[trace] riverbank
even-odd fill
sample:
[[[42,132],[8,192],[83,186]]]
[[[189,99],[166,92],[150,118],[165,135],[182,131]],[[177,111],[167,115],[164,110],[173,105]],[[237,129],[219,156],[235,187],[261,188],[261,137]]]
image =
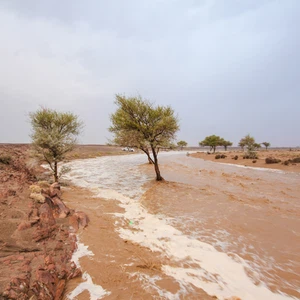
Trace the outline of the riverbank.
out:
[[[300,172],[300,163],[295,163],[291,161],[296,158],[300,158],[300,149],[293,150],[283,149],[278,150],[261,150],[257,151],[258,158],[254,159],[243,159],[245,152],[240,150],[228,151],[217,152],[214,154],[208,154],[208,152],[199,152],[190,154],[192,157],[220,163],[232,164],[244,166],[249,167],[261,168],[276,169],[289,172]],[[265,159],[269,157],[281,160],[277,163],[267,164],[266,163]],[[216,155],[223,155],[227,157],[216,159]],[[284,162],[291,160],[287,165],[283,164]]]
[[[81,225],[85,226],[87,221],[84,212],[77,213],[78,209],[74,207],[71,211],[61,200],[62,192],[59,185],[50,185],[52,179],[46,170],[40,167],[38,162],[31,153],[30,144],[0,144],[0,151],[0,239],[0,299],[62,299],[67,281],[74,277],[81,276],[81,270],[70,260],[76,247],[76,239],[74,234]],[[120,151],[117,147],[110,148],[105,146],[89,147],[82,146],[74,152],[81,158],[87,158],[93,153],[104,155],[115,153],[119,155]]]

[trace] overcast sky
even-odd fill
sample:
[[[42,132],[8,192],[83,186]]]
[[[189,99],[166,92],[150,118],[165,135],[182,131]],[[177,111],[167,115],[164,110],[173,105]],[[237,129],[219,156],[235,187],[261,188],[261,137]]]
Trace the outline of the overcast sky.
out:
[[[0,142],[29,142],[30,126],[27,115],[41,106],[77,113],[85,124],[84,132],[80,139],[81,143],[106,143],[111,136],[107,129],[110,125],[109,116],[115,109],[115,94],[120,93],[129,96],[138,94],[158,104],[171,105],[179,115],[181,128],[177,138],[186,140],[189,145],[197,145],[206,135],[217,134],[237,144],[240,138],[249,133],[259,142],[268,141],[274,146],[300,146],[300,0],[113,0],[109,1],[55,0],[0,0]]]

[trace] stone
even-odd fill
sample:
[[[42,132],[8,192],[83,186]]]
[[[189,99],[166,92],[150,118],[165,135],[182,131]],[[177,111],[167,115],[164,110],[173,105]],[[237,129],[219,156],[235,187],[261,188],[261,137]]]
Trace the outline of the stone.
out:
[[[56,222],[53,216],[52,211],[48,204],[46,203],[44,203],[39,209],[40,223],[41,227],[46,227],[54,225]]]

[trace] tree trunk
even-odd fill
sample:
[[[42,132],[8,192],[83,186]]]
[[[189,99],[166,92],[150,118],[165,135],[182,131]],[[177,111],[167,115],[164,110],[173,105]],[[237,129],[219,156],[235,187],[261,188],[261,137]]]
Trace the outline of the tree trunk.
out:
[[[213,153],[215,153],[216,147],[217,146],[213,146]]]
[[[154,147],[152,145],[151,147],[154,159],[154,167],[156,174],[156,180],[158,181],[162,181],[163,179],[163,178],[160,173],[158,162],[157,154]]]
[[[149,153],[148,149],[140,148],[147,156],[149,164],[154,164],[154,162],[151,157]]]
[[[58,182],[58,168],[57,161],[55,161],[54,164],[54,181],[57,182]]]

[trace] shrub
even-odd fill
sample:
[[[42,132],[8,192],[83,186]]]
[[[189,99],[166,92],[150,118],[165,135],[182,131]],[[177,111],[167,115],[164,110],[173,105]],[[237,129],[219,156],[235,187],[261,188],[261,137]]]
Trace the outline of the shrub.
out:
[[[234,160],[238,160],[238,155],[235,155],[233,158]]]
[[[252,163],[256,163],[257,161],[258,160],[253,160]]]
[[[224,159],[224,158],[228,157],[224,154],[221,154],[220,158]]]
[[[258,159],[257,153],[254,151],[248,151],[248,152],[244,154],[243,159]]]
[[[294,163],[300,163],[300,157],[299,157],[292,159],[291,162]]]
[[[281,161],[282,160],[271,157],[269,157],[265,159],[266,164],[271,164],[280,163]]]
[[[220,153],[219,155],[218,153],[215,157],[215,159],[220,159],[221,157]]]
[[[0,163],[8,165],[9,163],[10,165],[11,160],[11,156],[6,155],[2,155],[1,157],[0,155]]]
[[[288,166],[290,164],[290,160],[287,160],[282,163],[282,164]]]

